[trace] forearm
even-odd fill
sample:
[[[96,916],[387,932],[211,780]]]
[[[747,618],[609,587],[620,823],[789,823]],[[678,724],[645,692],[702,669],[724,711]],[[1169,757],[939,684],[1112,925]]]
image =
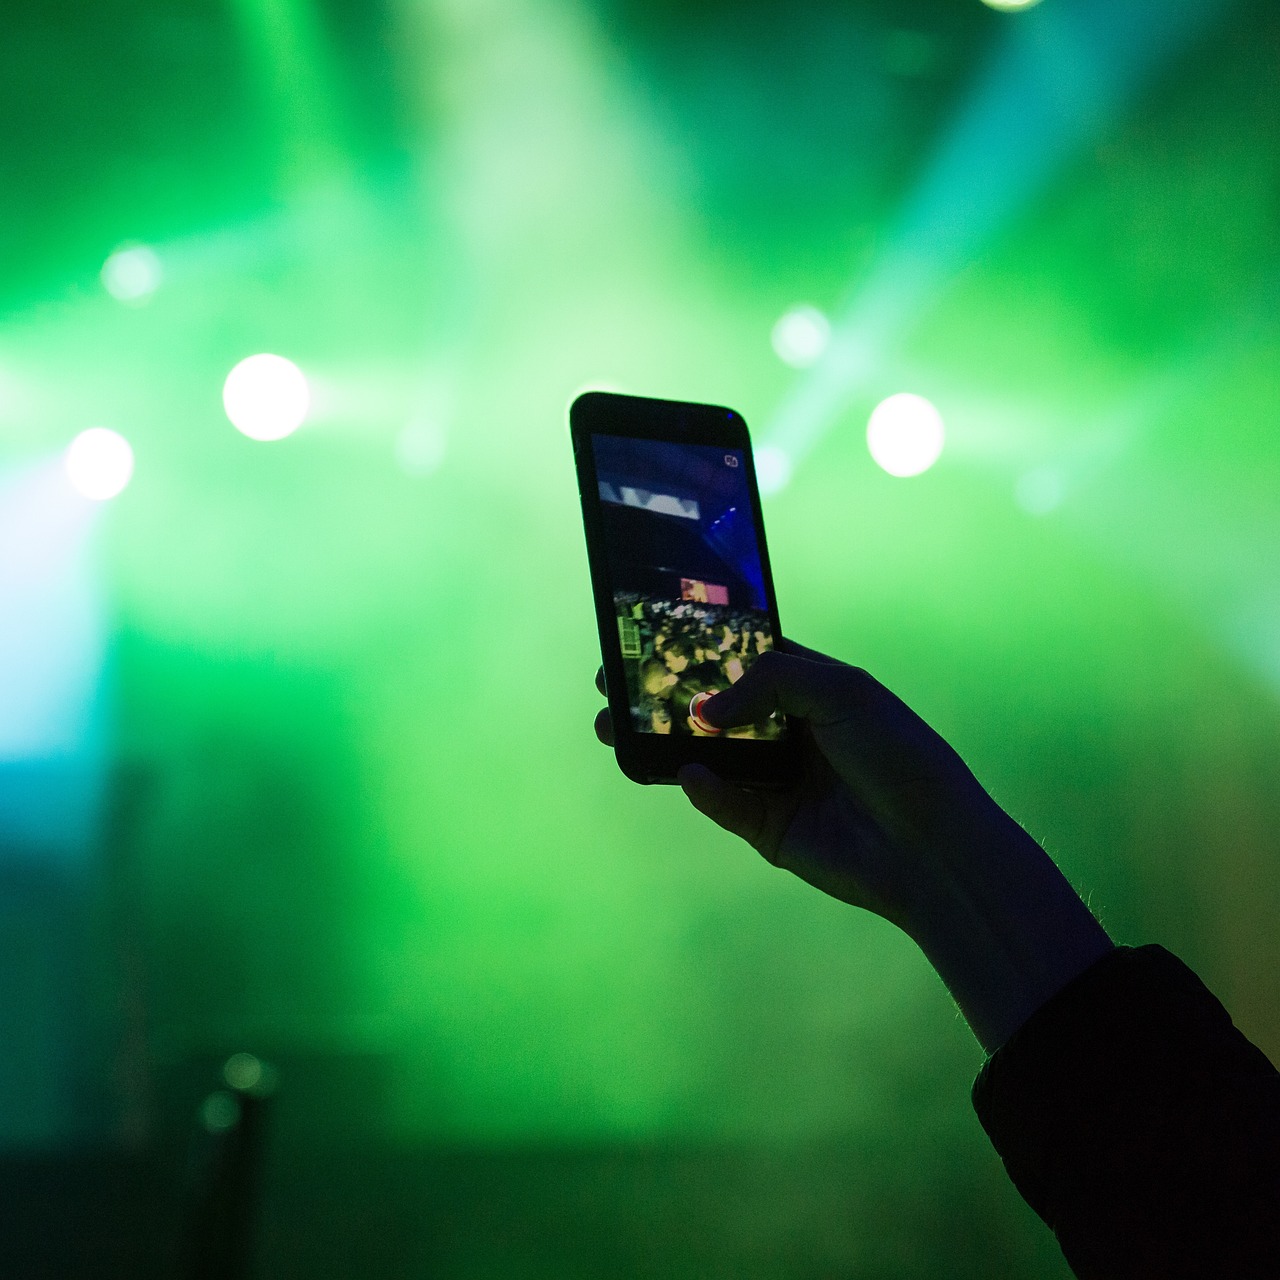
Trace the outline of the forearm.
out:
[[[1113,949],[1112,941],[1060,871],[1034,840],[1006,818],[1007,828],[998,823],[981,847],[962,847],[922,885],[904,926],[939,974],[985,1051],[993,1054],[1031,1014],[1088,967]]]

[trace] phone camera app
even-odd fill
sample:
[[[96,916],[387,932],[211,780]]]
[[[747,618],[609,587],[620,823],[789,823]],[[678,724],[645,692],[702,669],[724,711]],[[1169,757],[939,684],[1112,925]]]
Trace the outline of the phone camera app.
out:
[[[676,736],[772,739],[783,736],[783,724],[766,716],[757,723],[722,729],[703,720],[699,709],[711,696],[737,682],[774,642],[743,454],[709,446],[598,435],[593,440],[604,543],[608,549],[617,631],[635,732]]]

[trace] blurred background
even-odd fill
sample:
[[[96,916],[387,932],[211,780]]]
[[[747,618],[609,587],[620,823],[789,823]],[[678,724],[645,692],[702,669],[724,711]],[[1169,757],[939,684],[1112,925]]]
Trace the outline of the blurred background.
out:
[[[292,1276],[918,1278],[1067,1276],[1052,1238],[1011,1190],[968,1105],[980,1051],[914,946],[884,923],[824,899],[697,818],[677,792],[629,785],[591,734],[597,646],[566,426],[566,404],[587,385],[734,405],[754,428],[783,627],[799,639],[867,666],[953,740],[993,792],[1052,852],[1120,942],[1163,942],[1196,968],[1264,1051],[1279,1055],[1280,426],[1280,13],[1270,0],[1054,0],[1002,12],[973,0],[135,0],[100,6],[40,0],[7,11],[0,55],[0,1241],[6,1275],[178,1275],[220,1159],[251,1192],[239,1275]],[[213,1165],[190,1144],[228,1140]]]

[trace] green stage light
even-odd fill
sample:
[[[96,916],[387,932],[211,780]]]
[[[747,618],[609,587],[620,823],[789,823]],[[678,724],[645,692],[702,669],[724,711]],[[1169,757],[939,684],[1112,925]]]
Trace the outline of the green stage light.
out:
[[[228,417],[234,426],[246,436],[259,441],[277,440],[292,434],[304,421],[310,406],[310,393],[305,376],[295,363],[278,355],[263,353],[248,357],[237,364],[227,376],[223,390],[223,402]]]
[[[118,495],[129,483],[135,465],[132,447],[121,435],[107,428],[95,427],[83,431],[74,439],[64,455],[65,470],[74,488],[85,497],[97,501],[105,501]]]
[[[262,1084],[265,1074],[264,1063],[254,1055],[246,1052],[236,1052],[225,1062],[223,1069],[223,1077],[229,1087],[242,1092],[254,1092]]]
[[[872,457],[881,468],[892,475],[902,477],[914,476],[927,470],[936,462],[942,451],[945,435],[943,421],[937,409],[924,397],[910,393],[900,393],[883,400],[873,411],[867,425],[867,444]]]
[[[201,1105],[199,1112],[200,1121],[207,1132],[214,1134],[222,1133],[232,1128],[240,1119],[241,1110],[239,1101],[233,1094],[220,1090],[208,1095]]]
[[[108,256],[101,269],[100,278],[105,289],[115,299],[128,304],[139,305],[148,301],[160,285],[163,273],[160,259],[153,249],[143,244],[121,245]]]
[[[1040,516],[1049,514],[1060,506],[1065,495],[1065,481],[1060,471],[1051,467],[1036,467],[1022,474],[1015,483],[1015,499],[1019,507],[1030,515]]]
[[[803,304],[792,307],[784,313],[774,325],[771,336],[773,348],[778,357],[792,367],[802,368],[814,364],[825,352],[830,336],[830,323],[823,313],[812,305]]]
[[[422,476],[433,474],[442,465],[447,449],[447,439],[443,428],[433,422],[425,420],[416,420],[403,427],[396,437],[395,446],[396,460],[403,471],[411,475]]]

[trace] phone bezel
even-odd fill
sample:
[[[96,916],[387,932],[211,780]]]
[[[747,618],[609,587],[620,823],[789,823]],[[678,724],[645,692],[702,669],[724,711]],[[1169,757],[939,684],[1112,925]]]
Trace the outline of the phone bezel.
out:
[[[578,396],[570,407],[569,418],[609,707],[613,721],[617,762],[624,775],[642,784],[675,782],[677,770],[685,763],[703,763],[723,778],[754,787],[784,787],[793,784],[799,774],[800,760],[796,725],[789,723],[783,739],[766,741],[641,733],[633,728],[603,531],[603,522],[591,436],[599,434],[724,448],[742,453],[770,620],[776,647],[782,638],[750,437],[744,418],[734,410],[721,406],[590,391]]]

